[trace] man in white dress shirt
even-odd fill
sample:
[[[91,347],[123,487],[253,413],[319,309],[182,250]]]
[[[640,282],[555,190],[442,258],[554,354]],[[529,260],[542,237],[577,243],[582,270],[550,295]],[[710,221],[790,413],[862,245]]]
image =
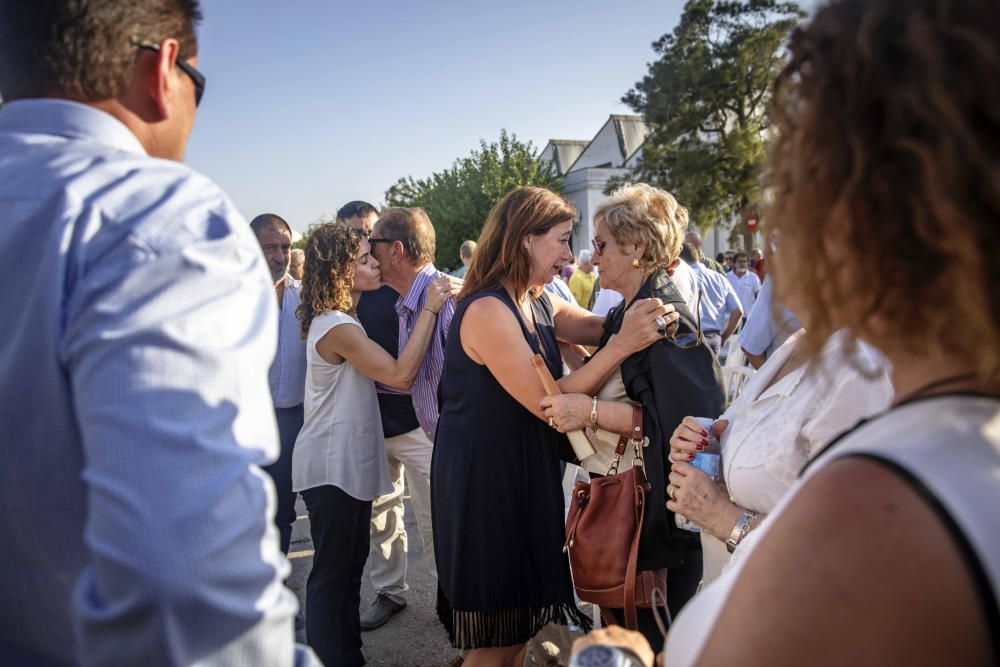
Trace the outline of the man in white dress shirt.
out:
[[[276,460],[278,444],[266,376],[276,345],[277,311],[267,269],[252,233],[227,196],[207,178],[180,164],[206,82],[197,68],[198,0],[0,0],[0,265],[8,267],[0,296],[10,307],[3,318],[0,375],[0,665],[313,665],[312,654],[293,645],[294,595],[281,584],[289,570],[270,519],[274,506],[274,487],[260,467]]]
[[[295,312],[300,303],[301,282],[292,277],[289,272],[291,254],[291,228],[283,218],[270,212],[256,216],[250,223],[264,254],[274,285],[279,311],[278,347],[269,371],[269,383],[279,435],[281,451],[277,461],[264,469],[274,480],[277,495],[276,526],[279,530],[282,552],[288,554],[293,524],[296,519],[295,501],[296,495],[292,488],[291,462],[295,440],[303,424],[304,413],[303,408],[306,366],[306,348],[301,333],[301,324]]]
[[[735,253],[733,264],[733,270],[727,273],[727,277],[740,300],[744,316],[750,312],[761,288],[761,282],[757,275],[749,270],[749,256],[743,252]]]

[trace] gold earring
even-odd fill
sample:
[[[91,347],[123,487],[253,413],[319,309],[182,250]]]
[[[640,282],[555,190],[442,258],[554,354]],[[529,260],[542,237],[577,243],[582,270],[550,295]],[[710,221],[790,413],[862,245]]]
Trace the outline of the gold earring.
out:
[[[637,268],[641,267],[640,266],[640,262],[638,258],[633,258],[632,261],[632,267]]]

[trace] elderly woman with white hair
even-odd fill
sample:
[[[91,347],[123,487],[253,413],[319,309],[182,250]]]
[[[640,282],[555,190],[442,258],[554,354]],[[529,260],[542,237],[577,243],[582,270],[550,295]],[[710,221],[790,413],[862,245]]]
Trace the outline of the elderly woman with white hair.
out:
[[[622,293],[624,300],[607,314],[603,343],[621,328],[624,312],[635,300],[653,296],[673,305],[680,317],[677,329],[653,345],[628,357],[595,396],[572,394],[546,397],[541,404],[545,413],[562,432],[590,428],[598,452],[580,464],[595,476],[608,474],[619,436],[631,433],[633,405],[643,406],[643,429],[651,444],[641,453],[650,487],[639,547],[638,570],[647,571],[668,570],[667,605],[674,615],[696,591],[702,572],[701,545],[696,534],[677,528],[672,514],[666,508],[665,488],[668,466],[669,438],[686,414],[720,414],[725,401],[718,361],[703,339],[695,317],[669,274],[677,266],[688,214],[669,193],[642,183],[619,188],[596,212],[592,262],[600,269],[602,287]],[[663,643],[650,610],[639,609],[639,629],[656,648]],[[618,621],[622,610],[610,610]]]

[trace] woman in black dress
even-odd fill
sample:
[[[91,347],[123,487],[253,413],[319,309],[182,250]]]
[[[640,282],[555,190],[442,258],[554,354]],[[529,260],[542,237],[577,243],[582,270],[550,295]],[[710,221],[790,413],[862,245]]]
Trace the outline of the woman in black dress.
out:
[[[470,650],[465,665],[502,665],[516,659],[524,644],[548,622],[588,624],[575,606],[567,559],[562,550],[564,509],[560,480],[560,451],[569,452],[565,437],[552,428],[538,407],[545,392],[529,361],[534,353],[542,354],[553,377],[561,378],[562,366],[557,340],[597,346],[603,334],[603,319],[560,299],[551,299],[540,289],[573,257],[569,245],[575,211],[563,198],[543,188],[520,188],[507,195],[489,214],[461,293],[448,340],[439,394],[441,411],[432,466],[432,501],[435,547],[439,576],[438,614],[454,646]],[[673,309],[654,298],[635,302],[624,315],[625,324],[583,368],[559,380],[562,391],[592,393],[626,357],[661,338],[660,326],[675,319]]]

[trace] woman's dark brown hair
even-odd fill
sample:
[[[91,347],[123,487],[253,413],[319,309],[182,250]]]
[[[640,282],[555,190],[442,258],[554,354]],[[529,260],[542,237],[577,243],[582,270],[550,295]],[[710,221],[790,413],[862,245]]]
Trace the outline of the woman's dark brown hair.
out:
[[[530,259],[522,240],[529,235],[540,236],[545,234],[555,225],[576,219],[576,211],[573,206],[560,196],[547,189],[538,187],[520,187],[507,194],[490,212],[479,239],[458,300],[483,289],[499,288],[503,280],[511,280],[516,294],[529,288]]]
[[[349,313],[352,309],[351,291],[353,287],[355,265],[363,236],[360,232],[338,223],[327,223],[319,226],[312,231],[306,245],[304,271],[301,294],[301,302],[295,312],[300,321],[302,338],[306,340],[312,320],[322,313],[333,310]]]
[[[789,42],[789,61],[775,84],[773,117],[776,140],[772,154],[768,226],[776,232],[776,287],[808,321],[806,344],[815,353],[834,329],[845,326],[885,349],[916,356],[932,351],[977,369],[986,384],[1000,387],[1000,260],[1000,40],[1000,18],[995,0],[839,0],[819,9],[809,24],[795,31]]]

